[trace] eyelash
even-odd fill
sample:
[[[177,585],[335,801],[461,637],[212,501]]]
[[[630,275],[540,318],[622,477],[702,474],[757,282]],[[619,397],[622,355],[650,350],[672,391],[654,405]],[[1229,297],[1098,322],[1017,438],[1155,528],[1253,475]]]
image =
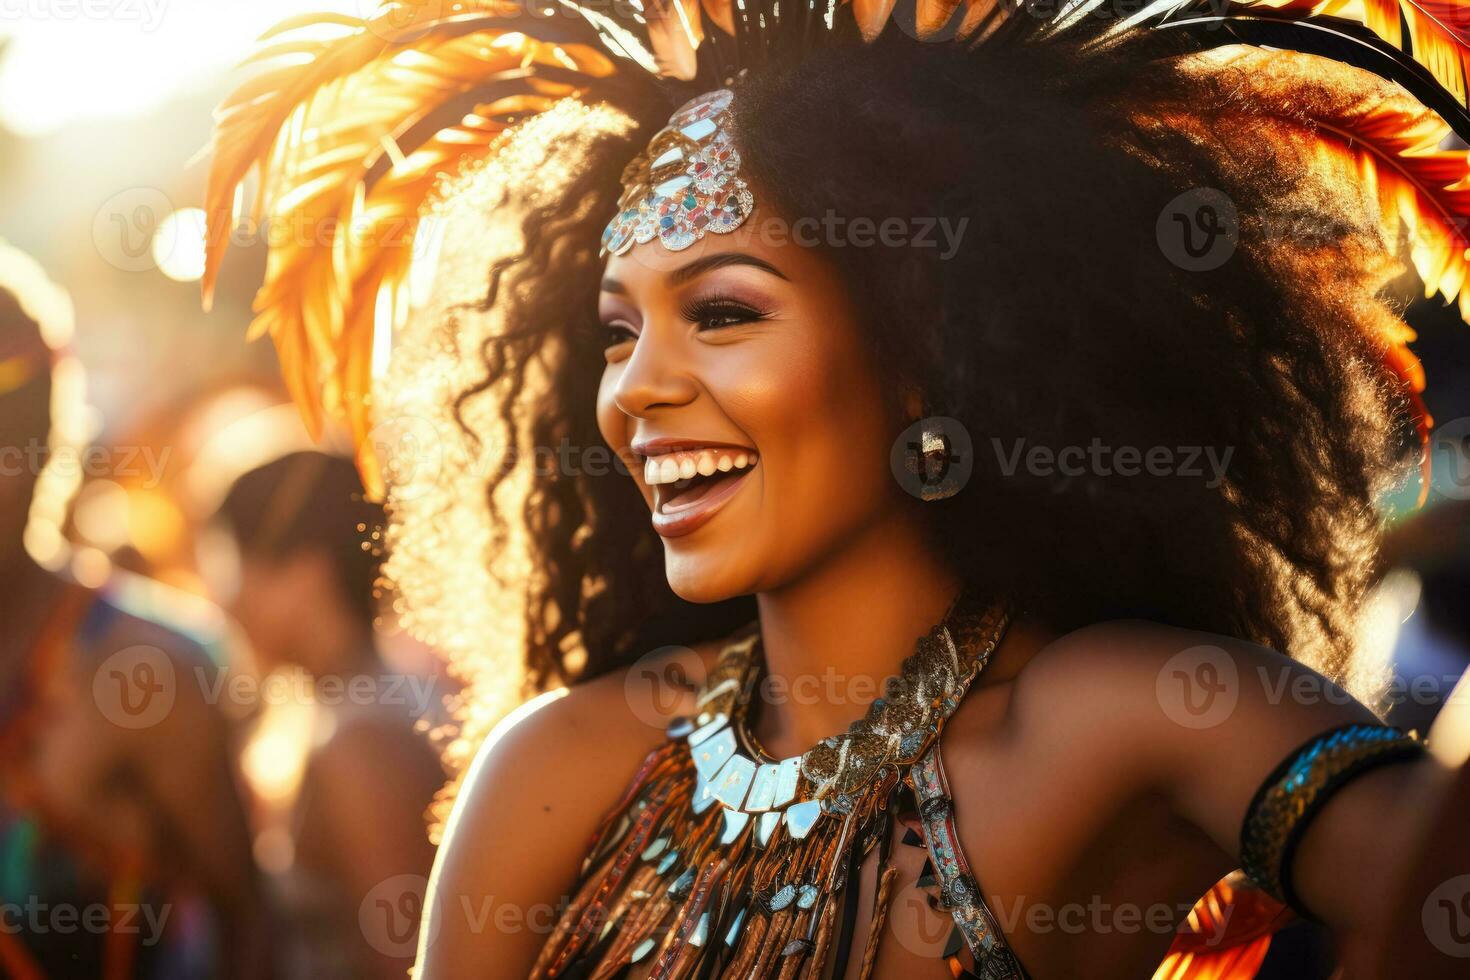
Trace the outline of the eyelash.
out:
[[[604,323],[606,345],[609,349],[625,342],[636,341],[636,334],[628,327],[615,323]]]
[[[702,327],[701,329],[717,330],[729,326],[768,319],[770,314],[741,301],[721,295],[711,295],[691,302],[681,309],[681,317]],[[635,340],[637,335],[628,327],[614,323],[605,324],[608,335],[608,346],[612,347],[624,342]],[[733,322],[710,326],[710,321],[724,319]]]
[[[742,323],[762,321],[769,318],[769,313],[755,308],[744,302],[722,295],[711,295],[691,302],[681,310],[681,314],[686,320],[700,325],[706,329],[717,329]],[[725,319],[733,322],[714,326],[707,326],[708,322],[715,319]]]

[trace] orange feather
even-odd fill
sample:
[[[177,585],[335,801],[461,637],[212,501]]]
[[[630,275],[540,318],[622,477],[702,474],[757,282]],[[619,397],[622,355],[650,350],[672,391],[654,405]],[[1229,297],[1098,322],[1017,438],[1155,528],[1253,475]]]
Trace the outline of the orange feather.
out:
[[[267,36],[282,37],[262,53],[267,60],[310,59],[272,68],[244,83],[220,108],[208,197],[208,260],[204,289],[207,303],[235,225],[244,182],[253,170],[263,174],[253,209],[269,242],[265,281],[257,294],[251,336],[269,334],[275,342],[284,378],[310,432],[319,436],[327,415],[345,420],[355,439],[365,480],[376,497],[383,489],[369,442],[373,339],[379,295],[387,289],[393,310],[407,275],[419,213],[442,173],[488,149],[510,114],[531,115],[577,89],[536,79],[530,70],[540,67],[570,69],[593,79],[613,73],[609,56],[585,45],[555,45],[498,27],[467,30],[464,14],[443,20],[405,19],[386,13],[368,21],[336,16],[296,18]],[[478,119],[441,130],[413,154],[403,158],[395,140],[444,103],[485,83],[523,77],[527,96],[497,103]],[[325,25],[356,29],[328,40],[288,36]],[[366,188],[367,175],[385,157],[400,157],[373,188]]]
[[[1166,958],[1154,974],[1153,980],[1247,980],[1254,977],[1265,957],[1273,934],[1295,917],[1291,911],[1253,885],[1238,872],[1217,883],[1198,901],[1178,933]]]
[[[1334,17],[1361,23],[1389,44],[1404,49],[1402,25],[1407,23],[1412,56],[1431,73],[1437,81],[1463,104],[1467,101],[1466,77],[1470,67],[1470,5],[1463,0],[1240,0],[1242,8],[1267,8],[1293,19],[1305,16]]]
[[[1363,71],[1318,56],[1289,51],[1274,51],[1237,45],[1208,51],[1191,57],[1196,70],[1211,72],[1233,70],[1249,81],[1250,105],[1267,117],[1258,124],[1271,125],[1314,147],[1313,167],[1340,180],[1358,182],[1376,198],[1385,236],[1391,243],[1406,235],[1409,259],[1424,285],[1426,298],[1437,294],[1458,305],[1461,315],[1470,322],[1470,290],[1465,290],[1470,242],[1470,158],[1465,151],[1438,149],[1451,131],[1444,122],[1401,89]],[[1429,487],[1429,434],[1432,423],[1422,399],[1426,378],[1421,364],[1408,345],[1415,335],[1401,320],[1394,318],[1377,323],[1372,339],[1381,351],[1385,367],[1399,380],[1421,443],[1421,504]],[[1180,126],[1198,125],[1188,119],[1196,110],[1185,105],[1177,111]]]

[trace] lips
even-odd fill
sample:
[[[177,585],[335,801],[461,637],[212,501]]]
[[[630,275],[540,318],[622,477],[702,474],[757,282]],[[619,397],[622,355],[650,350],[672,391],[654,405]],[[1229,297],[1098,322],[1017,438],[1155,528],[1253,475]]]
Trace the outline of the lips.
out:
[[[645,455],[644,481],[653,488],[654,502],[652,521],[655,531],[666,539],[691,533],[709,521],[738,491],[758,462],[758,455],[748,448],[731,446],[665,445],[644,444],[633,448]]]

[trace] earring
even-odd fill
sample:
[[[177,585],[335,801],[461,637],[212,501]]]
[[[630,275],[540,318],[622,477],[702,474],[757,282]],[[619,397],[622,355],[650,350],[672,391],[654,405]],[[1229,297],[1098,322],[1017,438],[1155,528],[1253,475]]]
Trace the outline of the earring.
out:
[[[955,496],[968,482],[972,474],[975,461],[972,441],[965,426],[956,419],[938,415],[929,415],[908,425],[892,444],[890,460],[893,475],[906,492],[924,501],[942,500]]]
[[[917,466],[921,484],[921,499],[928,501],[946,499],[955,495],[960,487],[960,481],[953,478],[951,471],[953,466],[960,461],[946,432],[943,418],[931,417],[921,420],[914,461]]]

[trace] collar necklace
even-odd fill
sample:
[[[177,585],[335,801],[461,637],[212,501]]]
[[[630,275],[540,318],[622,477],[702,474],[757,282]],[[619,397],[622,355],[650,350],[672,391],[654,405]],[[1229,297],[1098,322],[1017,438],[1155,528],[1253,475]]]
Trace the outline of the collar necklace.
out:
[[[960,596],[942,621],[925,634],[861,719],[801,755],[776,761],[764,755],[748,730],[748,709],[760,675],[758,625],[747,626],[723,649],[696,702],[696,716],[673,721],[664,743],[646,758],[625,794],[594,836],[579,886],[543,949],[531,976],[608,978],[642,962],[658,980],[715,976],[821,978],[834,954],[839,977],[849,955],[857,889],[846,882],[874,846],[880,846],[879,882],[885,882],[897,791],[904,784],[915,791],[913,771],[994,651],[1010,620],[1004,611]],[[879,936],[883,910],[876,907],[870,931]]]

